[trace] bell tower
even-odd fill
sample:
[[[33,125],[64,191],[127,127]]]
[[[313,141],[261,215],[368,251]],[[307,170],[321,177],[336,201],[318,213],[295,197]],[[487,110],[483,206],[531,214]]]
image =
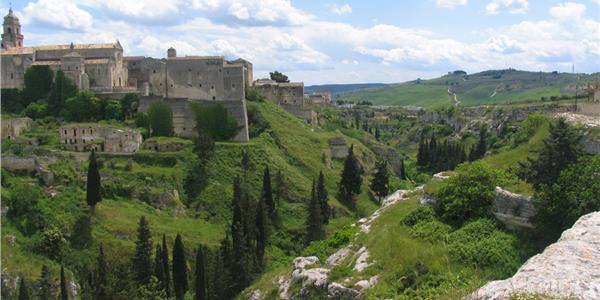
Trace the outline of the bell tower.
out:
[[[21,26],[19,20],[13,13],[12,8],[10,8],[8,14],[4,17],[2,38],[1,47],[4,49],[15,47],[23,47],[23,41],[24,37],[21,33]]]

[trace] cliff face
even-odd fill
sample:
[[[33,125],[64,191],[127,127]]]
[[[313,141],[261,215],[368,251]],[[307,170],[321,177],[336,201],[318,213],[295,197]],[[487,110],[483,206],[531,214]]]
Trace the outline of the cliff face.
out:
[[[595,212],[583,216],[575,223],[571,229],[565,231],[557,242],[549,246],[541,253],[529,259],[517,272],[513,277],[503,280],[489,282],[473,294],[470,298],[475,299],[489,300],[504,299],[512,293],[521,292],[543,293],[552,295],[574,297],[582,299],[600,299],[600,212]]]

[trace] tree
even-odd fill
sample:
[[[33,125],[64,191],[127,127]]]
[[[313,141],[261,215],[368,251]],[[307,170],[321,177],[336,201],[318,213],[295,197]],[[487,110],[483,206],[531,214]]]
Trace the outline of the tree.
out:
[[[80,215],[73,226],[73,231],[71,235],[71,245],[76,249],[83,249],[89,247],[92,243],[93,238],[92,237],[92,228],[90,214],[85,213]]]
[[[102,200],[101,191],[101,179],[97,165],[95,152],[93,149],[89,157],[88,171],[87,176],[86,197],[87,203],[90,207],[93,214],[95,207],[95,205]]]
[[[23,276],[21,276],[20,281],[19,288],[19,292],[18,299],[21,300],[29,300],[29,291],[25,280]]]
[[[166,241],[166,237],[163,233],[162,247],[162,251],[161,252],[162,258],[161,260],[163,264],[164,276],[162,280],[167,297],[171,297],[170,286],[170,277],[169,258],[169,254],[167,245]]]
[[[100,119],[103,115],[101,111],[101,104],[100,99],[93,94],[89,92],[84,92],[76,93],[76,95],[66,99],[64,105],[65,118],[70,121],[75,121],[79,122],[84,121],[95,121]]]
[[[576,161],[583,154],[583,145],[581,144],[582,136],[580,132],[568,124],[564,118],[561,118],[555,123],[550,124],[549,132],[550,134],[547,138],[543,140],[543,147],[539,150],[536,158],[528,158],[525,163],[520,163],[519,170],[519,176],[532,184],[535,190],[539,190],[543,184],[550,186],[556,182],[560,176],[560,172]]]
[[[70,79],[65,77],[62,70],[57,70],[56,74],[52,88],[48,97],[48,111],[51,115],[58,116],[63,108],[64,108],[66,99],[76,96],[78,91],[77,85]]]
[[[152,272],[152,259],[151,261],[152,245],[151,234],[149,226],[144,216],[142,216],[139,221],[137,232],[137,236],[135,253],[133,259],[133,270],[136,280],[139,285],[144,285],[149,283]]]
[[[241,159],[241,163],[242,169],[245,175],[252,167],[252,163],[249,152],[247,149],[242,149],[242,151],[241,155],[242,155]]]
[[[267,226],[265,210],[265,198],[261,198],[258,202],[256,210],[255,224],[256,230],[256,250],[255,252],[257,264],[260,270],[263,268],[264,262],[264,258],[265,248],[267,237]]]
[[[272,71],[274,72],[270,72],[270,79],[275,81],[278,83],[285,83],[289,82],[288,76],[287,76],[282,73],[278,71]]]
[[[207,131],[198,131],[197,136],[193,138],[194,146],[194,151],[199,159],[203,162],[207,161],[211,158],[214,151],[215,143],[214,139],[211,136]]]
[[[183,243],[181,235],[177,234],[173,248],[173,286],[175,298],[179,300],[183,299],[184,296],[188,289],[187,274],[187,269],[185,259],[185,252]]]
[[[207,162],[202,159],[198,159],[193,163],[191,168],[187,173],[184,179],[183,187],[186,194],[190,200],[195,199],[200,192],[204,189],[208,182],[208,177]]]
[[[408,178],[406,171],[404,160],[403,158],[400,162],[400,172],[399,176],[401,180],[407,180]]]
[[[559,178],[553,184],[542,184],[534,195],[534,202],[537,208],[537,212],[533,219],[537,233],[543,241],[549,243],[555,241],[561,234],[565,230],[571,227],[581,216],[594,211],[600,211],[600,171],[600,156],[597,155],[593,157],[580,159],[578,163],[572,164],[560,173]]]
[[[308,204],[308,216],[306,221],[307,241],[308,242],[324,239],[325,233],[322,224],[322,216],[320,208],[320,204],[317,197],[315,180],[313,181],[310,200]]]
[[[375,130],[375,138],[378,142],[380,139],[380,132],[379,127],[376,127]]]
[[[267,213],[271,220],[272,221],[275,219],[276,209],[275,203],[273,197],[272,189],[271,184],[271,178],[269,168],[267,165],[264,170],[263,177],[262,194],[262,198],[264,202],[265,208],[267,211]]]
[[[173,136],[173,116],[171,108],[169,105],[162,101],[151,103],[148,112],[149,122],[152,136]]]
[[[208,133],[211,139],[218,141],[225,141],[229,140],[235,136],[239,130],[239,127],[235,118],[231,116],[223,105],[219,103],[194,103],[192,106],[195,116],[196,126],[195,130],[199,133],[201,132]]]
[[[117,100],[108,100],[102,103],[104,103],[104,115],[103,119],[108,120],[114,120],[123,121],[125,117],[124,114],[121,102]]]
[[[106,299],[110,298],[108,294],[108,266],[104,252],[102,244],[99,247],[99,251],[96,264],[96,269],[95,273],[96,277],[94,289],[94,293],[97,299]]]
[[[23,107],[27,107],[31,103],[41,100],[45,100],[52,88],[53,73],[47,65],[36,65],[28,68],[24,75],[24,88],[22,92]]]
[[[355,196],[359,194],[361,190],[362,178],[362,170],[357,159],[354,154],[354,149],[353,145],[349,148],[349,152],[344,162],[344,166],[341,175],[341,179],[339,183],[339,190],[343,201],[350,204],[354,205],[355,200]]]
[[[206,285],[206,279],[205,260],[202,246],[199,246],[196,257],[195,283],[195,300],[207,300]]]
[[[487,152],[487,144],[486,140],[487,128],[486,126],[481,126],[479,133],[479,139],[477,144],[472,148],[470,153],[469,156],[469,160],[472,161],[479,159],[484,157],[486,152]]]
[[[283,199],[287,199],[288,197],[288,186],[283,173],[281,170],[278,170],[275,176],[274,181],[274,195],[275,201],[279,204],[282,198]]]
[[[131,93],[126,93],[120,100],[120,102],[122,109],[123,114],[125,118],[130,118],[133,116],[133,112],[136,111],[139,104],[139,97],[137,94]]]
[[[15,88],[2,88],[0,92],[2,96],[2,100],[0,104],[3,113],[18,113],[22,111],[25,107],[22,98],[22,94],[20,90]]]
[[[380,201],[384,197],[389,193],[389,175],[387,162],[383,159],[378,159],[376,163],[376,170],[374,174],[370,184],[370,188],[379,199]]]
[[[162,250],[161,246],[158,242],[156,245],[154,260],[154,271],[153,273],[156,278],[161,285],[161,289],[165,290],[164,289],[164,283],[162,282],[164,279],[165,274],[164,273],[164,266],[162,262]]]
[[[41,300],[53,300],[55,299],[54,290],[55,289],[54,284],[49,268],[45,265],[43,265],[41,270],[41,274],[39,282],[40,292],[39,291],[39,296]]]
[[[320,207],[322,218],[322,224],[328,224],[330,216],[330,211],[328,203],[328,193],[325,184],[325,180],[324,175],[322,171],[320,171],[319,176],[317,182],[316,190],[316,194]]]
[[[60,281],[60,296],[61,300],[68,300],[68,294],[66,286],[66,282],[64,272],[64,268],[61,264]]]

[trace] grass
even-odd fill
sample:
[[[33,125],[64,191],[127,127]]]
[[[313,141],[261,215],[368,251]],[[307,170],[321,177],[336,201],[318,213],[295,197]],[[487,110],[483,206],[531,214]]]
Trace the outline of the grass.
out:
[[[382,105],[412,105],[430,108],[452,105],[453,101],[451,96],[447,94],[447,87],[438,85],[418,84],[410,83],[391,85],[384,88],[377,88],[361,90],[342,95],[343,100],[356,102],[363,101],[370,101],[375,104]]]

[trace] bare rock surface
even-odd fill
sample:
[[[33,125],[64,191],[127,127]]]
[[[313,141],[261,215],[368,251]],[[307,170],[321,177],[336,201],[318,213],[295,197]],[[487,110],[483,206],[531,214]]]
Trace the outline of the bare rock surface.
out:
[[[360,297],[360,292],[354,289],[348,288],[341,284],[334,282],[335,283],[331,283],[328,287],[328,299],[343,300],[349,300],[356,299]]]
[[[353,245],[352,243],[347,246],[338,250],[338,251],[328,257],[326,261],[327,265],[334,266],[338,264],[342,261],[346,259],[351,253]]]
[[[530,292],[545,293],[551,295],[580,298],[581,299],[600,299],[600,212],[594,212],[583,216],[569,229],[563,232],[560,239],[546,248],[542,253],[532,257],[522,266],[513,277],[503,280],[489,282],[470,296],[471,299],[492,300],[506,299],[513,292]]]

